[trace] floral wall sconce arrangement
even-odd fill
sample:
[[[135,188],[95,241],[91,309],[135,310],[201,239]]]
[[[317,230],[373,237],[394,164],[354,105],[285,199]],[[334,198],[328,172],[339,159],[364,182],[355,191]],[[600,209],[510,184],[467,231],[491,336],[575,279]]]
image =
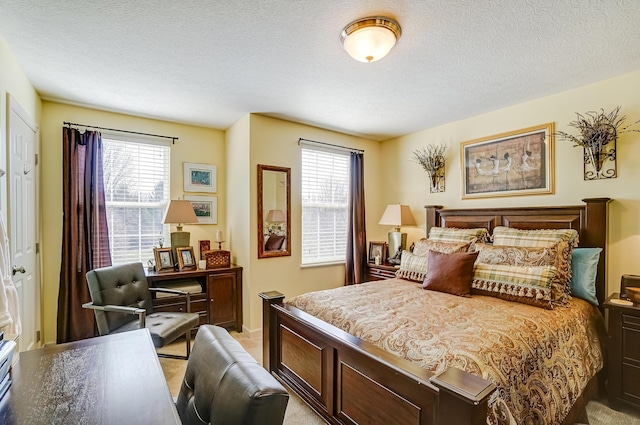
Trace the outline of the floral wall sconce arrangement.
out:
[[[640,122],[640,120],[625,127],[621,127],[626,118],[625,114],[619,117],[621,106],[617,107],[607,114],[602,108],[599,112],[591,111],[584,114],[576,113],[577,119],[568,125],[575,128],[581,133],[576,136],[560,131],[555,134],[560,138],[573,142],[575,147],[583,147],[584,180],[608,179],[617,177],[616,147],[618,135],[622,133],[632,131],[636,132],[640,131],[630,129],[630,127]]]
[[[430,193],[445,192],[445,156],[446,146],[442,144],[434,145],[430,144],[425,148],[416,149],[413,153],[413,161],[420,164],[429,177],[430,187]]]

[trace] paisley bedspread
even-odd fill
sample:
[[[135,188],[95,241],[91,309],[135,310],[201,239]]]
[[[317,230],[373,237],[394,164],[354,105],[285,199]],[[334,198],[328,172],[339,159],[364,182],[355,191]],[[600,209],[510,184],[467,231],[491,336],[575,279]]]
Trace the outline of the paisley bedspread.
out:
[[[582,300],[573,298],[568,307],[560,307],[550,310],[485,296],[462,297],[421,289],[418,283],[397,279],[392,279],[303,294],[286,302],[341,329],[431,371],[440,372],[452,365],[496,383],[498,388],[489,401],[488,424],[560,424],[589,381],[604,366],[599,336],[604,329],[602,317],[596,308]]]

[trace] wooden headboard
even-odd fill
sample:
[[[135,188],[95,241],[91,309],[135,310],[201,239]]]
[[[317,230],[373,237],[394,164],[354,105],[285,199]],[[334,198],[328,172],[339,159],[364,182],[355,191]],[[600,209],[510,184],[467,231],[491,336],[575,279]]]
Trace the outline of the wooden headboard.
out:
[[[596,282],[597,298],[600,304],[601,311],[606,295],[606,273],[607,231],[607,205],[611,198],[589,198],[583,199],[584,205],[574,206],[546,207],[491,208],[481,209],[445,209],[441,206],[429,205],[425,206],[426,212],[426,235],[432,227],[476,228],[481,227],[487,228],[490,234],[496,226],[503,226],[521,229],[561,229],[568,228],[577,230],[579,234],[579,247],[599,247],[603,249],[600,257]]]

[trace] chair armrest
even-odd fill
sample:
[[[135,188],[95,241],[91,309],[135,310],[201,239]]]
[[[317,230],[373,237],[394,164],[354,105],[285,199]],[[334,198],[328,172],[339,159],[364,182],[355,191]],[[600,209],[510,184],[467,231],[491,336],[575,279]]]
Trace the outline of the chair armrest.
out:
[[[133,307],[122,306],[112,305],[106,305],[102,306],[94,305],[93,302],[83,303],[82,306],[84,308],[101,311],[110,312],[118,312],[128,314],[138,315],[141,329],[145,327],[146,321],[146,310],[141,308]]]
[[[168,293],[177,295],[181,295],[186,297],[185,302],[186,307],[185,311],[190,314],[190,294],[188,291],[184,291],[172,289],[157,287],[149,288],[149,289],[150,292],[157,292]]]

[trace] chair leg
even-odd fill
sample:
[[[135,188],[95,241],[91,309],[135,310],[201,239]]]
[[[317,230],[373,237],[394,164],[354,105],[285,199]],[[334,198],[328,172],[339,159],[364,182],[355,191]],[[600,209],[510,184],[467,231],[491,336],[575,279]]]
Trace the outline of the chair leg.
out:
[[[190,349],[191,331],[192,330],[188,329],[185,335],[186,343],[186,355],[187,359],[189,358],[190,354]]]

